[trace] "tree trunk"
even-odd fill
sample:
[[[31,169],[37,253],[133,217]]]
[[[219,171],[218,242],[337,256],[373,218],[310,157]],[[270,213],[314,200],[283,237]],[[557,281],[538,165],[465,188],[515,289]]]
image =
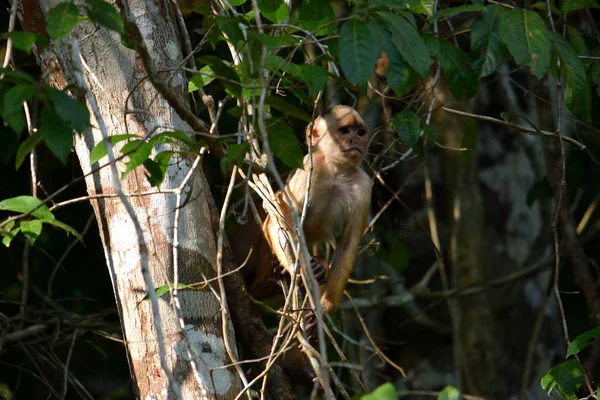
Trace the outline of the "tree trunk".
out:
[[[223,336],[221,307],[217,297],[208,285],[202,290],[179,290],[181,318],[186,329],[181,329],[172,298],[167,294],[158,298],[159,321],[164,341],[166,368],[161,367],[158,332],[155,328],[155,314],[150,300],[143,300],[148,291],[142,269],[147,267],[154,288],[174,282],[174,244],[178,239],[177,254],[179,282],[184,284],[204,281],[215,276],[216,245],[215,234],[211,225],[210,190],[200,169],[194,170],[180,198],[189,200],[180,209],[177,232],[174,228],[176,197],[173,193],[157,193],[156,188],[151,188],[141,169],[132,170],[121,183],[123,192],[132,206],[143,233],[143,241],[138,239],[138,232],[122,201],[117,196],[110,167],[92,172],[96,164],[90,166],[90,152],[102,137],[99,122],[92,114],[92,128],[76,136],[76,148],[90,196],[104,196],[92,200],[102,240],[126,342],[131,372],[138,398],[175,398],[175,383],[167,377],[172,372],[184,398],[195,399],[203,398],[232,399],[240,389],[240,381],[233,368],[217,369],[232,362],[227,355]],[[166,130],[191,131],[146,78],[146,72],[136,52],[123,46],[118,35],[87,21],[79,23],[73,32],[80,40],[87,84],[96,98],[109,135],[131,133],[141,137]],[[174,69],[181,65],[182,57],[177,25],[168,1],[130,1],[132,12],[151,52],[157,70],[174,70],[163,75],[183,101],[187,102],[185,75]],[[35,53],[42,70],[52,85],[60,89],[75,83],[72,62],[73,52],[68,38],[54,42],[46,49],[36,48]],[[55,0],[23,0],[19,14],[24,30],[45,35],[45,13],[59,2]],[[174,156],[161,189],[176,189],[191,170],[191,159]],[[231,348],[236,349],[232,330],[228,335]],[[124,163],[116,162],[120,174],[124,169]]]

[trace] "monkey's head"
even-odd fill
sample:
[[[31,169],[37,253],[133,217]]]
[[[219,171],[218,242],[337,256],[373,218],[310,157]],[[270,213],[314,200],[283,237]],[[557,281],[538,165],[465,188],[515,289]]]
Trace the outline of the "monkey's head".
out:
[[[321,115],[316,119],[310,132],[315,153],[319,152],[324,155],[327,159],[337,164],[356,166],[360,164],[366,154],[370,131],[367,125],[358,113],[353,108],[346,106],[335,106]],[[306,140],[310,140],[309,136]]]

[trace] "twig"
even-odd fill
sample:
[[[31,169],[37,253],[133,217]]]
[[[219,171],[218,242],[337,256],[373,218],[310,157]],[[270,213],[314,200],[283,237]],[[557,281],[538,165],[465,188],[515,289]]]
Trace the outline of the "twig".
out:
[[[13,2],[10,11],[9,24],[8,28],[8,32],[13,32],[15,27],[16,18],[18,6],[20,5],[20,0],[13,0]],[[10,36],[7,41],[4,60],[2,66],[3,69],[6,69],[10,63],[12,56],[12,51],[13,47],[12,43],[12,39]],[[0,75],[0,79],[3,79],[4,74]]]
[[[64,365],[64,376],[63,383],[62,400],[66,399],[68,387],[69,367],[76,339],[79,333],[78,329],[75,329],[72,336],[72,339]]]
[[[538,136],[540,131],[545,136],[552,138],[559,138],[564,141],[574,145],[579,149],[582,150],[586,148],[586,146],[572,138],[560,135],[559,134],[543,130],[539,130],[539,133],[536,129],[526,127],[506,121],[487,116],[479,115],[448,108],[443,106],[442,109],[447,112],[458,115],[483,121],[494,123],[518,130],[524,133],[534,136]]]

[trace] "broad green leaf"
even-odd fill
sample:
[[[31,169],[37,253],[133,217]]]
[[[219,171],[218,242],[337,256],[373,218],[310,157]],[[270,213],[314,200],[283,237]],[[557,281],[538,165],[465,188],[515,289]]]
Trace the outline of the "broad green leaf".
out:
[[[582,350],[589,345],[591,341],[600,337],[600,326],[593,329],[583,333],[576,337],[569,345],[567,351],[566,358],[579,353]]]
[[[572,113],[578,118],[582,120],[587,124],[591,124],[592,120],[592,103],[593,99],[592,92],[592,82],[590,81],[591,77],[586,76],[586,80],[581,94],[577,96],[574,95],[569,85],[565,88],[564,97],[564,102]],[[599,92],[600,89],[596,88]]]
[[[385,22],[391,34],[392,43],[406,62],[416,70],[423,77],[428,75],[432,60],[429,55],[429,51],[420,35],[414,26],[404,18],[395,14],[389,13],[378,13],[381,20]]]
[[[230,144],[227,148],[225,156],[221,160],[220,165],[222,172],[227,172],[232,165],[236,165],[240,166],[242,163],[246,152],[248,148],[247,142],[240,144]]]
[[[4,97],[2,115],[8,115],[14,113],[18,111],[23,107],[23,103],[30,100],[34,95],[36,89],[34,85],[30,84],[18,84],[9,89],[6,93]]]
[[[420,137],[421,127],[419,118],[410,110],[405,110],[394,115],[392,122],[400,140],[405,144],[412,148],[415,147]]]
[[[172,138],[184,143],[186,145],[191,149],[195,147],[194,142],[190,139],[189,135],[183,132],[179,131],[166,131],[155,135],[150,138],[149,143],[153,145],[160,143],[164,143],[163,138]]]
[[[288,166],[294,168],[302,167],[303,163],[303,150],[292,129],[282,121],[279,120],[267,126],[270,147],[273,153],[279,158]]]
[[[28,136],[26,140],[21,143],[17,151],[15,162],[15,169],[19,168],[27,156],[31,151],[36,146],[43,141],[43,137],[40,132],[36,132]]]
[[[335,30],[335,15],[331,3],[327,0],[304,0],[299,11],[299,22],[300,26],[308,31],[312,32],[317,36],[328,36],[333,34]]]
[[[434,6],[434,0],[406,0],[406,3],[411,10],[416,13],[423,14],[430,16],[432,15]]]
[[[532,74],[539,79],[543,77],[548,67],[550,58],[551,42],[550,36],[543,20],[536,12],[519,9],[514,9],[503,13],[502,12],[499,32],[502,39],[509,49],[517,64],[529,67]]]
[[[170,162],[171,157],[175,154],[173,151],[162,151],[155,156],[154,160],[150,159],[145,160],[143,164],[147,172],[146,176],[152,186],[159,187],[162,183],[166,175],[166,171],[168,166]]]
[[[44,138],[45,143],[52,153],[65,165],[70,154],[73,146],[73,129],[62,120],[51,107],[43,107],[41,114],[39,130]]]
[[[576,11],[584,8],[584,1],[588,8],[599,8],[599,3],[595,0],[563,0],[561,3],[561,10],[564,12]]]
[[[269,52],[275,49],[286,47],[296,47],[300,44],[300,40],[292,36],[288,35],[273,36],[265,33],[258,33],[254,31],[247,31],[251,38],[255,38],[265,46]]]
[[[276,71],[280,69],[294,77],[304,82],[309,86],[311,95],[321,90],[322,90],[327,80],[328,73],[326,69],[319,65],[314,65],[304,64],[300,65],[289,62],[278,56],[270,55],[272,56],[267,56],[265,63],[265,67],[272,71]]]
[[[579,31],[569,26],[567,29],[569,39],[573,46],[578,56],[579,55],[587,55],[587,48],[584,41],[583,37]]]
[[[193,75],[188,84],[188,92],[196,91],[204,87],[210,83],[215,79],[215,74],[210,65],[206,65],[199,70],[198,73]]]
[[[126,164],[126,168],[122,174],[121,178],[125,177],[129,172],[140,165],[149,158],[151,154],[153,146],[149,143],[138,140],[134,140],[124,145],[121,151],[123,154],[128,153],[127,156],[130,161]]]
[[[86,105],[68,96],[64,91],[60,91],[52,88],[47,88],[46,92],[48,95],[56,112],[61,119],[66,122],[69,122],[75,131],[82,132],[90,125],[90,115]]]
[[[383,384],[378,387],[372,392],[368,394],[361,396],[359,400],[396,400],[397,398],[396,390],[393,384],[389,382]]]
[[[227,40],[231,43],[236,46],[241,42],[244,42],[244,36],[240,27],[240,24],[246,24],[245,20],[241,17],[227,18],[229,17],[216,16],[215,21],[220,31],[224,33]]]
[[[88,15],[91,20],[104,27],[117,32],[121,34],[125,33],[124,23],[120,14],[114,6],[102,0],[86,0],[85,5]]]
[[[481,68],[479,76],[482,78],[491,74],[503,63],[508,53],[506,46],[502,41],[499,34],[499,17],[504,10],[503,8],[497,5],[490,5],[485,8],[473,22],[471,28],[471,48],[474,53],[482,53],[484,61]]]
[[[267,96],[265,102],[265,103],[275,109],[279,110],[287,116],[295,117],[307,123],[313,120],[312,116],[300,108],[292,104],[288,100],[284,100],[282,97],[274,96]]]
[[[554,47],[561,61],[561,71],[574,96],[578,96],[582,94],[586,79],[586,73],[582,62],[578,57],[574,49],[566,39],[558,34],[552,33],[552,38]]]
[[[581,386],[583,382],[584,374],[583,368],[580,362],[574,359],[572,359],[550,369],[541,380],[541,385],[548,395],[555,389],[561,397],[570,400],[575,400],[578,398],[576,392]]]
[[[73,228],[70,226],[62,222],[55,219],[45,219],[40,222],[42,222],[51,225],[63,230],[68,234],[72,234],[74,236],[82,243],[84,243],[82,236]]]
[[[79,10],[75,4],[68,2],[70,3],[60,3],[48,11],[46,18],[46,29],[50,37],[56,40],[69,34],[75,26],[79,20]]]
[[[459,98],[465,98],[472,97],[478,93],[479,77],[477,73],[471,69],[471,61],[468,55],[448,41],[444,40],[440,40],[434,36],[428,36],[426,43],[439,42],[431,46],[432,50],[437,52],[438,59],[445,73],[448,86],[453,95]]]
[[[358,85],[362,92],[366,89],[366,84],[372,73],[377,59],[381,53],[382,49],[382,43],[376,35],[375,28],[376,21],[370,18],[364,22],[356,18],[352,18],[344,23],[340,29],[339,52],[340,63],[346,77],[351,82]]]
[[[197,58],[197,60],[200,65],[210,65],[212,69],[219,78],[218,81],[223,84],[228,93],[229,94],[238,99],[241,97],[241,92],[240,79],[237,73],[231,63],[227,62],[216,56],[205,56]]]
[[[437,131],[430,125],[429,125],[423,121],[421,123],[421,128],[425,133],[433,142],[437,142]]]
[[[289,12],[287,4],[281,0],[258,0],[258,6],[260,13],[271,21],[275,23],[280,23],[284,22],[287,18]]]
[[[90,164],[93,164],[97,162],[102,158],[107,155],[107,152],[104,139],[94,146],[91,152],[90,157]],[[109,137],[111,147],[117,143],[124,140],[131,138],[138,137],[133,134],[122,134],[120,135],[113,135]]]
[[[28,220],[20,222],[20,228],[22,233],[30,239],[32,246],[41,233],[42,229],[42,222],[39,220]]]
[[[460,392],[457,388],[450,386],[446,386],[439,394],[437,398],[437,400],[460,400],[461,396],[460,397]]]
[[[232,0],[228,2],[233,6],[240,6],[246,3],[248,1],[246,0]]]
[[[6,32],[0,35],[0,37],[8,39],[11,38],[14,47],[29,54],[31,53],[34,44],[37,43],[41,45],[47,45],[47,40],[40,36],[30,32],[15,31],[11,32]]]
[[[20,226],[15,227],[16,222],[14,220],[9,222],[0,230],[0,235],[3,235],[2,242],[4,246],[9,247],[11,242],[16,236],[20,231]]]
[[[46,220],[53,220],[55,217],[49,209],[47,205],[43,203],[40,199],[30,196],[19,196],[17,197],[11,198],[0,201],[0,210],[9,211],[26,214],[31,212],[31,215],[35,218]]]
[[[428,20],[431,23],[439,18],[450,17],[463,13],[468,12],[477,12],[485,10],[484,6],[477,4],[471,4],[455,7],[451,7],[444,10],[435,12]]]

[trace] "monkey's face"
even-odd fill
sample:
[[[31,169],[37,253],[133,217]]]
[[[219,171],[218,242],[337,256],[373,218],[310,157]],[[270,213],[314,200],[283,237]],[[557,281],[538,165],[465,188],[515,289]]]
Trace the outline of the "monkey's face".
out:
[[[366,153],[369,137],[369,129],[358,113],[352,108],[345,106],[336,106],[316,121],[313,131],[313,137],[318,137],[317,146],[318,150],[327,156],[332,161],[339,164],[343,164],[353,166],[359,165],[362,161]]]

